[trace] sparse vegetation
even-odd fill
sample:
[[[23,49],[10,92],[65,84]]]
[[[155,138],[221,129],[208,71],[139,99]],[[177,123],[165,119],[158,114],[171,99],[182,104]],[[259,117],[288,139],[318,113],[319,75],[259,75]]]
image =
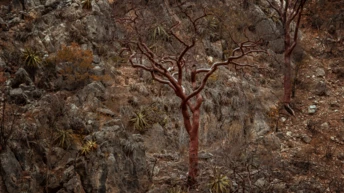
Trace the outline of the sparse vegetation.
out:
[[[24,66],[25,65],[27,67],[34,68],[38,68],[42,61],[42,60],[39,53],[36,51],[32,49],[28,48],[27,47],[23,53]]]
[[[92,0],[83,0],[82,2],[82,6],[84,9],[88,9],[88,10],[92,9]]]
[[[210,192],[213,193],[228,193],[230,192],[231,182],[228,177],[222,174],[217,170],[219,169],[214,168],[213,171],[213,176],[211,176],[211,179],[209,184],[210,188]]]
[[[89,73],[93,66],[92,67],[93,54],[91,50],[84,50],[76,43],[72,43],[70,46],[62,45],[61,49],[59,49],[55,58],[58,66],[59,72],[63,77],[65,81],[66,85],[70,87],[69,89],[73,90],[79,87],[83,86],[91,80],[92,80],[92,75]]]
[[[172,187],[168,189],[168,193],[187,193],[187,192],[183,190],[181,186],[176,186]]]
[[[23,61],[24,63],[24,67],[25,69],[28,73],[33,82],[34,80],[35,82],[35,77],[37,69],[38,69],[42,62],[42,59],[40,55],[37,51],[30,48],[26,48],[24,52],[22,54]]]
[[[98,146],[96,142],[92,140],[90,140],[85,143],[83,145],[81,149],[81,153],[82,155],[86,155],[90,153],[92,151],[96,150]]]
[[[165,28],[163,25],[158,25],[154,27],[149,31],[151,31],[150,38],[153,41],[159,41],[157,40],[165,41],[169,41],[170,39],[170,37]]]
[[[65,149],[68,149],[70,146],[72,142],[72,134],[73,134],[72,130],[66,129],[58,129],[57,132],[55,139],[56,140],[54,140],[57,145]]]
[[[130,120],[134,127],[134,129],[140,132],[142,132],[146,131],[147,128],[149,124],[148,123],[146,119],[146,115],[144,110],[142,109],[138,110],[140,111],[135,112],[135,114],[132,118],[131,120]]]

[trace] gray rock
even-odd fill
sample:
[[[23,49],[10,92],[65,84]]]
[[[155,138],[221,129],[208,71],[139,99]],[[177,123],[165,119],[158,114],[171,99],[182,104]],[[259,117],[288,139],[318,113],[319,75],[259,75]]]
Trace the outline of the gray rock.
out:
[[[100,76],[105,75],[105,69],[99,66],[95,66],[92,70],[92,74],[97,75],[95,76]]]
[[[5,150],[7,151],[3,151],[0,155],[0,165],[2,173],[1,174],[3,178],[8,193],[16,193],[20,192],[20,185],[19,183],[22,170],[20,165],[14,154],[9,147]]]
[[[164,130],[160,124],[156,123],[157,124],[152,124],[154,125],[145,132],[146,139],[144,143],[146,148],[147,148],[147,152],[159,152],[167,147],[166,141],[167,143],[166,137],[164,133]]]
[[[269,48],[277,54],[282,54],[284,51],[284,39],[280,38],[279,39],[271,40],[268,45],[268,49]]]
[[[310,105],[308,108],[308,114],[315,114],[315,113],[317,110],[317,106],[315,105]]]
[[[218,58],[222,58],[223,56],[223,45],[222,47],[223,41],[217,41],[212,43],[211,44],[211,48],[213,51],[214,56]]]
[[[307,135],[303,135],[302,137],[302,141],[308,144],[310,143],[312,139]]]
[[[15,74],[14,78],[15,79],[11,80],[11,87],[14,88],[18,88],[20,84],[25,84],[29,86],[34,85],[34,84],[31,79],[29,75],[26,71],[25,69],[21,68],[19,68]]]
[[[138,193],[145,189],[144,187],[148,187],[148,172],[146,162],[144,147],[141,142],[137,142],[136,137],[132,136],[129,136],[121,130],[118,126],[112,127],[103,127],[100,131],[94,132],[92,136],[90,135],[99,145],[99,153],[94,152],[89,154],[87,163],[86,160],[77,165],[77,171],[80,175],[85,192],[127,192]],[[108,156],[104,157],[105,152]]]
[[[103,127],[101,131],[95,132],[93,135],[96,141],[105,141],[109,140],[113,138],[116,138],[117,134],[120,130],[120,127],[116,125],[117,126],[107,127]]]
[[[268,183],[263,176],[262,178],[260,178],[254,183],[255,185],[256,186],[261,188],[264,187],[265,184]]]
[[[199,152],[198,158],[201,159],[207,160],[213,158],[213,154],[212,154],[208,152]]]
[[[328,130],[329,128],[329,123],[327,122],[324,123],[320,125],[322,126],[320,126],[322,130]]]
[[[115,115],[115,113],[109,109],[105,108],[99,108],[98,107],[97,112],[102,114],[108,116],[114,117]]]
[[[268,132],[270,131],[270,128],[266,121],[264,116],[262,114],[258,113],[256,113],[254,117],[254,120],[253,131],[256,132],[257,136],[263,136]]]
[[[45,5],[46,6],[50,6],[54,4],[59,2],[59,0],[46,0]]]
[[[18,88],[10,90],[10,96],[11,100],[12,100],[17,104],[25,105],[25,104],[29,103],[29,101],[28,97],[23,91],[21,88]]]
[[[118,119],[112,119],[108,121],[103,124],[104,127],[109,127],[114,126],[120,124],[120,121],[122,120]]]
[[[338,159],[342,161],[344,160],[344,153],[342,152],[340,152],[337,156]]]
[[[83,187],[82,183],[80,179],[80,176],[78,174],[74,174],[74,175],[68,182],[63,185],[64,187],[67,191],[67,192],[74,193],[85,193],[85,191]]]
[[[324,77],[325,75],[325,70],[322,68],[317,68],[315,74],[315,76],[320,77]]]
[[[331,101],[330,103],[330,107],[337,108],[335,107],[340,107],[340,105],[338,101],[336,99],[335,101]]]
[[[265,40],[270,41],[275,40],[277,37],[277,33],[278,31],[274,22],[270,19],[264,19],[260,21],[257,24],[255,29],[256,29],[257,36],[260,37]]]
[[[4,60],[0,57],[0,67],[1,69],[5,68],[6,64]],[[1,22],[0,25],[1,27]]]
[[[266,148],[270,150],[279,150],[281,147],[281,143],[280,139],[273,134],[269,134],[271,135],[268,135],[263,138],[263,142]]]
[[[218,58],[222,58],[223,56],[223,50],[222,43],[224,42],[220,41],[212,42],[211,41],[207,39],[203,39],[203,44],[205,48],[206,52],[206,53],[208,56],[212,56]]]
[[[322,81],[319,81],[315,86],[314,90],[314,94],[318,95],[319,96],[328,96],[329,94],[329,90],[328,90],[326,82]]]
[[[101,63],[99,62],[101,61],[99,56],[97,55],[93,55],[93,63],[97,64]]]

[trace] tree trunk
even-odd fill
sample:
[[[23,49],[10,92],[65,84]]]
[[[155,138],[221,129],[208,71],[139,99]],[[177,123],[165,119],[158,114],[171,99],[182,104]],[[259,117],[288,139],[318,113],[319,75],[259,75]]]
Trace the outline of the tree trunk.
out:
[[[284,94],[283,101],[285,104],[289,104],[291,100],[292,89],[291,80],[291,66],[290,55],[285,54],[285,58],[284,59],[285,63],[284,76]]]
[[[291,82],[291,51],[292,53],[291,46],[291,40],[289,28],[289,24],[285,24],[284,28],[285,38],[285,42],[284,40],[285,45],[284,60],[284,92],[283,101],[285,104],[289,104],[291,100],[292,87]]]
[[[189,162],[188,177],[187,182],[188,186],[192,186],[197,182],[196,178],[198,173],[198,148],[199,144],[198,139],[199,139],[198,135],[199,131],[200,105],[199,105],[191,111],[191,108],[190,110],[192,114],[192,121],[189,111],[188,107],[186,103],[182,103],[181,108],[183,116],[184,125],[187,132],[189,136]],[[202,100],[201,96],[198,96],[199,100],[199,104],[201,104]]]
[[[190,139],[189,144],[189,165],[188,184],[191,186],[195,184],[196,183],[196,179],[198,172],[198,153],[199,139],[198,135],[199,131],[199,116],[200,114],[199,109],[193,112],[193,118],[192,116],[193,121],[191,133],[190,131],[189,136]]]

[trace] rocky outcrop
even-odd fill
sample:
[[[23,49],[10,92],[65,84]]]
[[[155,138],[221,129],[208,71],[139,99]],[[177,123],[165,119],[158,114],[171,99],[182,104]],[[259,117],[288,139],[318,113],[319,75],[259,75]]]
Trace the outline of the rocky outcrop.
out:
[[[4,182],[6,189],[9,193],[20,192],[21,188],[20,186],[21,186],[20,182],[22,175],[22,169],[20,164],[13,153],[10,148],[7,148],[5,152],[4,150],[0,155],[1,170],[0,170],[2,178]]]

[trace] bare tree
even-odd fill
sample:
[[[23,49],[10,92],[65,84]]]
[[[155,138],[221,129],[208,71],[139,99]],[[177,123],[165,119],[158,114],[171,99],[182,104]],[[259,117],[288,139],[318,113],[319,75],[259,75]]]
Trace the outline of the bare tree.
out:
[[[299,28],[301,20],[302,12],[305,4],[307,0],[266,0],[269,4],[277,13],[282,24],[284,32],[284,44],[285,48],[284,53],[284,91],[283,102],[286,109],[290,114],[294,115],[294,112],[290,106],[291,99],[292,93],[292,77],[291,73],[292,69],[291,64],[291,55],[297,43],[298,33]],[[292,22],[296,20],[296,25],[293,33],[291,26]]]
[[[127,42],[127,47],[125,50],[129,52],[129,61],[132,67],[141,69],[150,73],[152,78],[159,83],[168,85],[174,92],[176,96],[180,98],[180,108],[183,118],[184,125],[189,137],[189,158],[188,181],[189,186],[195,184],[198,171],[198,154],[199,140],[200,110],[203,100],[201,92],[205,87],[209,77],[221,66],[227,66],[231,64],[237,67],[242,67],[246,66],[255,67],[252,65],[239,63],[238,60],[253,53],[265,51],[258,48],[260,41],[246,41],[241,43],[237,43],[237,47],[233,49],[230,56],[224,61],[218,62],[214,62],[209,68],[205,68],[198,64],[193,60],[187,60],[188,57],[196,58],[192,50],[195,46],[197,40],[196,35],[189,39],[182,36],[181,34],[186,32],[182,30],[176,30],[180,24],[180,22],[170,28],[168,32],[171,37],[169,41],[180,44],[180,49],[176,54],[170,53],[164,55],[152,50],[143,39],[139,37],[137,42]],[[182,11],[191,25],[189,28],[193,30],[197,35],[197,24],[206,14],[194,18],[186,13]],[[139,17],[135,12],[136,17],[130,20],[134,25]],[[186,88],[191,84],[191,92],[187,93]],[[142,63],[143,60],[148,61],[148,63]]]

